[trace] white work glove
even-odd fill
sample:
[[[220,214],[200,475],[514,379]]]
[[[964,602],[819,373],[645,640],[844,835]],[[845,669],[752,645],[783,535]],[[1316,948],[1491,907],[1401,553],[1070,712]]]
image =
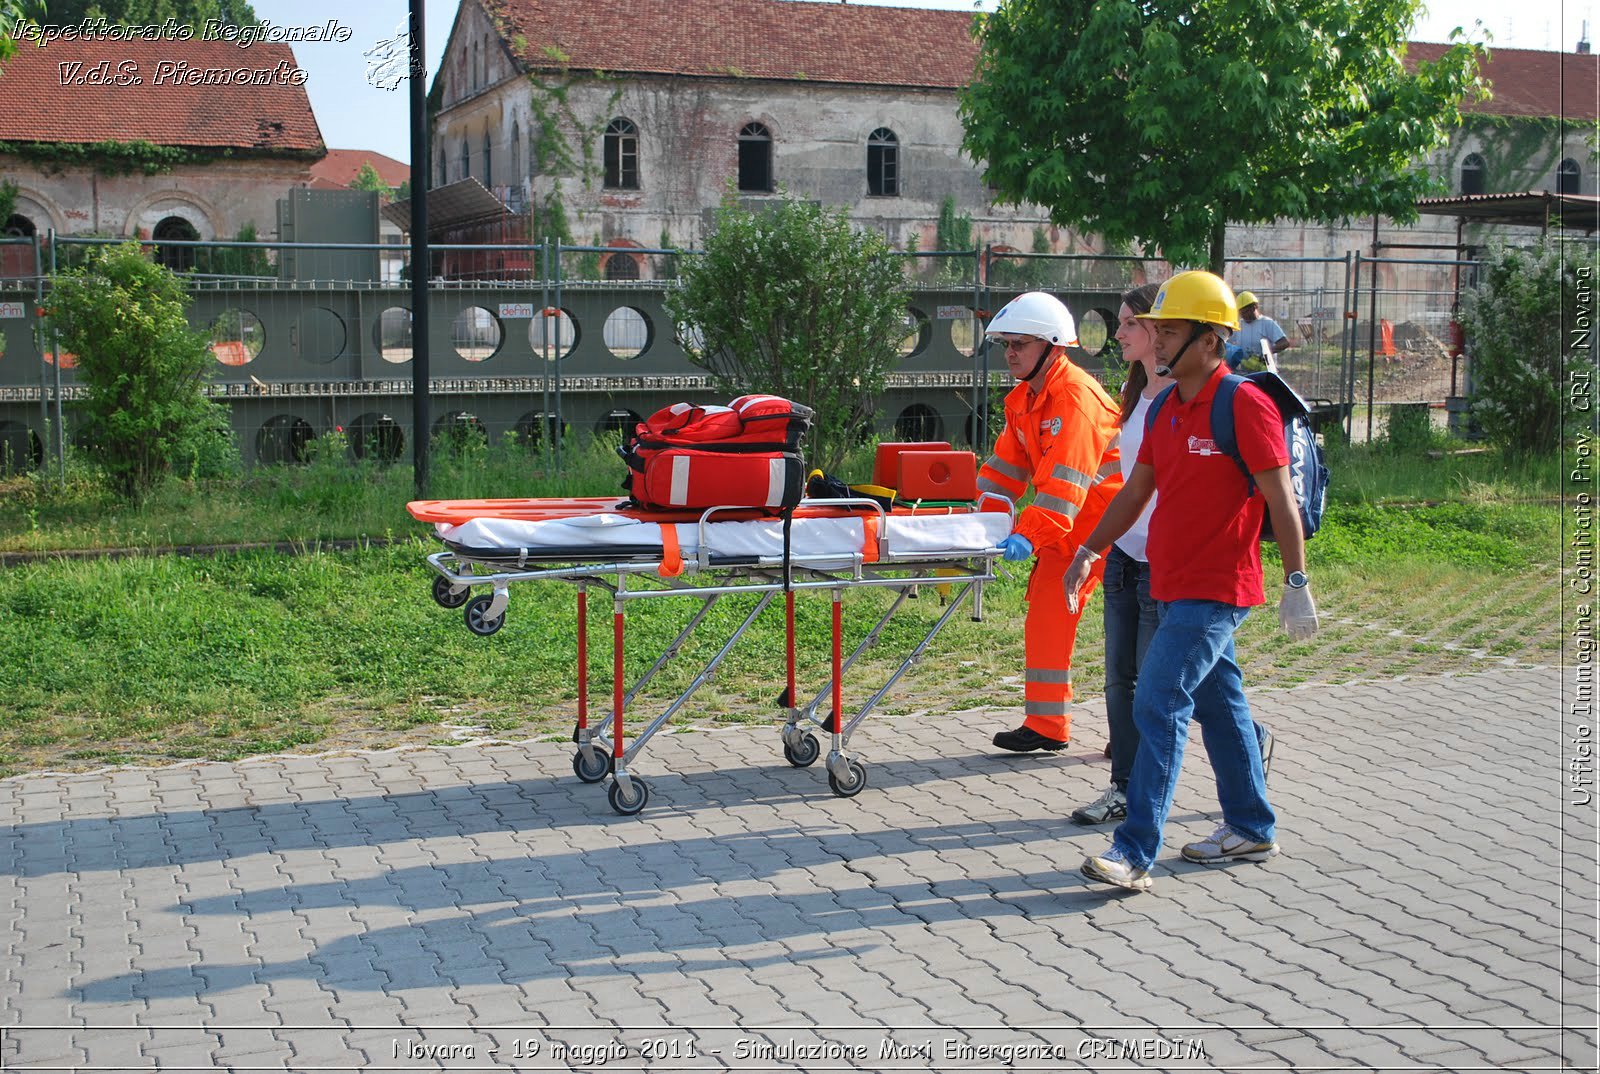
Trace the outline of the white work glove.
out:
[[[1080,545],[1064,576],[1064,588],[1069,611],[1074,614],[1078,614],[1080,601],[1079,592],[1088,581],[1092,572],[1093,565],[1101,557],[1086,546]]]
[[[1310,639],[1316,632],[1319,626],[1317,611],[1308,583],[1299,587],[1285,586],[1280,602],[1279,619],[1281,627],[1292,641],[1302,641]]]

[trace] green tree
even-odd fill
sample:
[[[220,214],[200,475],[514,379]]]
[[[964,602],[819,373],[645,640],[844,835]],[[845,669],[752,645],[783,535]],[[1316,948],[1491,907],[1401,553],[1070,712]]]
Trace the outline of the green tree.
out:
[[[136,242],[95,251],[84,267],[52,276],[46,310],[65,350],[78,356],[78,379],[85,393],[77,411],[83,440],[119,495],[138,502],[174,467],[193,468],[226,452],[231,443],[226,408],[204,395],[204,380],[215,366],[207,337],[189,327],[184,312],[189,300],[177,275],[147,258]]]
[[[231,25],[256,25],[259,20],[247,0],[48,0],[49,21],[58,24],[77,24],[88,18],[104,18],[113,23],[136,25],[152,25],[164,23],[169,18],[181,25],[201,27],[212,18]]]
[[[974,81],[959,94],[965,151],[985,165],[985,177],[1002,203],[1042,205],[1054,223],[1096,233],[1109,242],[1154,245],[1173,263],[1208,264],[1220,273],[1226,225],[1289,218],[1332,223],[1378,213],[1406,223],[1416,219],[1414,201],[1434,187],[1421,162],[1458,126],[1462,102],[1479,94],[1479,47],[1459,41],[1435,62],[1406,67],[1406,33],[1422,0],[1032,0],[1004,4],[976,24],[981,49]]]
[[[1485,260],[1481,285],[1463,296],[1460,320],[1465,331],[1473,388],[1472,415],[1489,440],[1517,453],[1542,453],[1554,450],[1563,434],[1563,415],[1586,420],[1590,414],[1568,410],[1569,384],[1593,382],[1595,372],[1592,348],[1575,349],[1572,341],[1588,336],[1563,331],[1563,311],[1585,310],[1592,304],[1579,302],[1580,289],[1592,294],[1599,267],[1594,252],[1577,243],[1566,246],[1544,240],[1533,249],[1494,248]],[[1585,372],[1580,382],[1574,375],[1581,366]]]
[[[377,192],[382,200],[387,200],[395,197],[395,189],[389,186],[382,178],[370,162],[363,162],[354,178],[348,185],[349,189]]]
[[[936,251],[969,251],[974,248],[973,221],[969,215],[956,213],[954,196],[946,196],[942,202],[936,225],[934,245]],[[973,283],[973,265],[970,259],[958,257],[940,257],[935,277],[942,283]]]
[[[750,392],[775,393],[809,406],[816,416],[805,450],[811,464],[836,471],[848,449],[862,438],[906,330],[907,292],[902,262],[878,233],[853,231],[844,213],[787,197],[755,213],[744,211],[728,201],[719,208],[702,256],[684,261],[680,286],[668,293],[666,303],[694,362],[710,372],[720,389],[734,395]]]

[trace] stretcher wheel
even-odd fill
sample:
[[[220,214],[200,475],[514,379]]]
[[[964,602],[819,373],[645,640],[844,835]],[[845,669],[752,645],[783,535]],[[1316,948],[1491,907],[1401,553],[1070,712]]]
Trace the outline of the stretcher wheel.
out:
[[[495,598],[490,594],[482,594],[470,600],[465,607],[464,616],[467,627],[474,633],[481,636],[488,636],[494,634],[504,625],[505,619],[504,613],[492,619],[485,618],[484,614]]]
[[[432,597],[438,605],[447,609],[453,609],[462,606],[470,598],[471,594],[469,587],[462,586],[459,592],[455,592],[453,584],[447,579],[442,576],[437,576],[432,583]]]
[[[784,756],[791,765],[797,767],[805,767],[810,765],[816,760],[820,753],[820,743],[814,734],[808,732],[800,738],[797,747],[785,741],[783,747]]]
[[[594,754],[596,761],[591,763],[586,760],[586,753],[582,748],[575,752],[573,760],[574,773],[584,783],[594,783],[602,781],[613,770],[615,757],[596,748]]]
[[[608,787],[608,800],[614,811],[627,817],[639,813],[648,801],[649,793],[647,785],[638,776],[629,776],[632,787],[631,795],[624,791],[620,782],[612,782]]]
[[[842,797],[853,797],[866,787],[867,780],[865,768],[859,761],[850,758],[846,763],[848,774],[848,781],[841,781],[831,769],[828,775],[829,785],[835,795]]]

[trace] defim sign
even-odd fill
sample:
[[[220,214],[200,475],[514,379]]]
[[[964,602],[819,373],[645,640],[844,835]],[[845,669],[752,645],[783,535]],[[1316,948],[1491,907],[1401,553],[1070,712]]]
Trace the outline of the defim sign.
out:
[[[525,319],[532,318],[534,314],[534,308],[531,303],[500,303],[499,308],[499,318],[504,319]]]
[[[20,319],[26,316],[25,304],[20,302],[0,302],[0,319]]]
[[[941,305],[936,307],[936,320],[959,320],[973,316],[973,312],[969,307],[957,305]]]

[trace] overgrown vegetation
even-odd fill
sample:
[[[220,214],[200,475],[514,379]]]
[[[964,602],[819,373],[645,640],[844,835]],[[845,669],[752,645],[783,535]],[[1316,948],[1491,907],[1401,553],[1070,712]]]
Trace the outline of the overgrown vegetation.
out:
[[[683,265],[681,285],[666,294],[666,307],[674,322],[698,332],[704,345],[687,347],[692,361],[711,373],[719,389],[733,396],[753,391],[784,396],[810,407],[817,415],[804,451],[808,463],[834,472],[851,446],[860,441],[906,332],[907,290],[902,259],[893,255],[881,234],[855,231],[844,213],[785,196],[755,213],[743,210],[730,200],[717,209],[715,229],[707,239],[703,255]]]
[[[74,408],[74,428],[118,495],[138,502],[174,467],[195,477],[212,474],[236,462],[226,408],[203,394],[204,379],[214,366],[207,337],[189,328],[184,312],[190,300],[176,274],[149,259],[136,242],[97,250],[85,266],[54,275],[46,312],[65,350],[78,356],[78,378],[85,395]]]
[[[1576,243],[1565,246],[1545,240],[1530,249],[1495,247],[1484,260],[1482,285],[1463,296],[1461,321],[1466,333],[1474,383],[1473,417],[1488,438],[1508,450],[1541,454],[1554,450],[1564,433],[1566,418],[1587,420],[1589,416],[1566,405],[1570,377],[1581,365],[1586,371],[1585,384],[1593,380],[1593,348],[1575,349],[1564,327],[1579,309],[1592,309],[1592,301],[1578,304],[1580,285],[1592,296],[1598,264],[1592,249]]]

